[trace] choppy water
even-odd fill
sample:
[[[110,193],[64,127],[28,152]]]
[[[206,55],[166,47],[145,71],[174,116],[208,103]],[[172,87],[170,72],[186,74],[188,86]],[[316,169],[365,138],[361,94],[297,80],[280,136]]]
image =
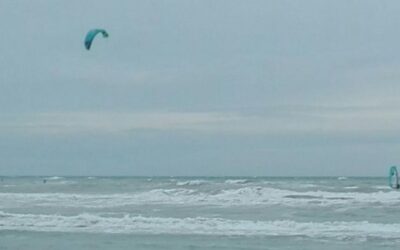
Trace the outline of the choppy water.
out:
[[[400,192],[389,189],[385,178],[221,178],[197,177],[189,178],[177,177],[160,178],[72,177],[3,177],[0,183],[0,249],[270,249],[392,249],[400,246]]]

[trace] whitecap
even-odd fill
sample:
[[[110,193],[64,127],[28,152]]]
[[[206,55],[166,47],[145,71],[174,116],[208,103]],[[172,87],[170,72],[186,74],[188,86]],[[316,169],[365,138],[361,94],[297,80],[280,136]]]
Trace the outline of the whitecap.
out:
[[[374,189],[383,190],[389,190],[392,189],[388,186],[373,186]]]
[[[49,177],[45,179],[47,180],[58,180],[65,179],[65,177],[53,176],[54,177]]]
[[[260,205],[269,206],[278,205],[291,207],[304,206],[334,206],[338,205],[349,206],[357,205],[368,206],[400,206],[400,192],[395,191],[361,192],[342,192],[316,191],[297,191],[257,186],[235,188],[209,192],[202,192],[198,190],[186,188],[164,189],[156,189],[132,193],[100,194],[94,194],[52,193],[8,193],[4,192],[0,193],[0,198],[3,207],[13,208],[34,206],[39,207],[56,207],[99,208],[118,207],[134,205],[153,204],[182,205],[187,206],[209,205],[226,207],[231,206],[247,206]]]
[[[183,186],[187,185],[192,186],[199,185],[209,182],[205,180],[189,180],[187,181],[180,181],[175,184],[178,186]]]
[[[318,186],[314,184],[300,184],[298,185],[297,186],[297,187],[304,188],[314,188]]]
[[[248,182],[248,180],[244,179],[229,179],[224,182],[227,184],[244,184]]]
[[[122,217],[107,217],[96,214],[82,214],[71,216],[40,214],[21,214],[0,212],[1,223],[0,226],[0,231],[7,230],[49,232],[99,233],[148,234],[185,235],[212,235],[235,236],[295,236],[313,238],[332,238],[346,240],[352,240],[357,239],[362,240],[366,237],[371,237],[385,239],[399,239],[400,229],[400,224],[396,223],[391,224],[375,223],[371,223],[367,221],[352,221],[348,222],[340,221],[310,222],[300,222],[289,220],[256,221],[248,220],[236,220],[220,218],[196,217],[181,218],[163,217],[146,217],[138,215],[126,215]]]

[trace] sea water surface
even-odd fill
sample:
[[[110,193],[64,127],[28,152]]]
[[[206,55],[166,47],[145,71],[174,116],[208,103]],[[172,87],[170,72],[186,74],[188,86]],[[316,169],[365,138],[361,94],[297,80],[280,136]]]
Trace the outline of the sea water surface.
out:
[[[396,249],[400,247],[400,192],[390,189],[385,178],[371,178],[341,177],[319,178],[217,177],[55,177],[1,177],[0,182],[0,249],[128,249]]]

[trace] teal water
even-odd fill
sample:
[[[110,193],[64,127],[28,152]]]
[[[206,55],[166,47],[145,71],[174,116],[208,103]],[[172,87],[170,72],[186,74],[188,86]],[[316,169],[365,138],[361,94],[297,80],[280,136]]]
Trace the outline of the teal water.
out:
[[[269,178],[229,177],[221,178],[199,177],[166,177],[162,178],[142,177],[123,178],[119,177],[3,177],[0,182],[0,249],[392,249],[400,246],[400,192],[388,188],[386,178]]]

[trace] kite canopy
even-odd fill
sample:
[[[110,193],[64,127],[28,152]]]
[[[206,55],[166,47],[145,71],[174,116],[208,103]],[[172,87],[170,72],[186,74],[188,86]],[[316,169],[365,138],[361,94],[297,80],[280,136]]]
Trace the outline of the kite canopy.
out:
[[[85,42],[84,42],[86,50],[90,50],[92,43],[95,37],[100,33],[101,33],[104,38],[107,38],[109,36],[106,30],[102,29],[91,29],[87,34],[85,38]]]
[[[389,174],[389,186],[394,189],[399,189],[400,187],[398,173],[396,166],[392,166],[390,169]]]

